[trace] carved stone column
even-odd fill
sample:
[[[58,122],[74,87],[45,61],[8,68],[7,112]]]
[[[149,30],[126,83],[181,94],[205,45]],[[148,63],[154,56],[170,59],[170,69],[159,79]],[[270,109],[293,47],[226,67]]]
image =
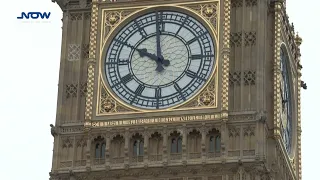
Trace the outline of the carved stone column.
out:
[[[129,134],[129,128],[126,128],[125,133],[125,141],[124,154],[125,158],[124,156],[125,159],[124,160],[125,164],[128,164],[129,162],[129,143],[130,139]]]
[[[167,130],[167,126],[164,126],[163,129],[162,133],[163,141],[163,155],[162,159],[164,163],[165,161],[167,164],[168,160],[168,156],[167,158],[168,150],[168,146],[167,148],[168,142],[168,137]]]
[[[89,169],[91,168],[91,143],[92,145],[91,141],[91,138],[89,137],[91,137],[88,133],[87,141],[86,156],[86,168]]]
[[[186,124],[184,124],[182,130],[182,160],[184,163],[187,159],[187,131]]]
[[[205,160],[206,156],[206,137],[207,133],[206,128],[204,123],[201,128],[201,150],[202,160]]]
[[[109,132],[107,132],[106,136],[106,140],[105,155],[105,163],[106,167],[110,166],[110,158],[111,144],[111,140]]]
[[[256,146],[255,150],[256,158],[262,160],[266,157],[266,147],[265,145],[267,142],[265,134],[268,132],[265,132],[266,115],[265,112],[259,112],[258,114],[257,112],[256,118],[257,122],[256,123],[255,132],[256,142]]]
[[[227,120],[228,119],[223,119],[221,123],[221,127],[220,131],[221,135],[221,156],[223,161],[224,161],[227,155],[227,148],[228,150],[227,146],[229,138],[228,133],[228,129],[226,124]]]
[[[75,155],[77,150],[76,140],[76,136],[74,136],[73,141],[73,152],[72,163],[72,167],[75,167],[75,163],[76,157]]]
[[[144,152],[143,150],[144,154],[144,163],[146,164],[148,161],[148,153],[149,139],[149,133],[147,127],[145,127],[144,138]]]

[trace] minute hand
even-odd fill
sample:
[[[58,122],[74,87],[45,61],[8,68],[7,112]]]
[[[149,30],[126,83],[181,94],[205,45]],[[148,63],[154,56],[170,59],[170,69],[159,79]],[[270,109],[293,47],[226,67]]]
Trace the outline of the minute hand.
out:
[[[159,13],[160,12],[156,11],[156,36],[157,52],[157,56],[160,58],[162,56],[161,53],[160,38],[160,30]]]

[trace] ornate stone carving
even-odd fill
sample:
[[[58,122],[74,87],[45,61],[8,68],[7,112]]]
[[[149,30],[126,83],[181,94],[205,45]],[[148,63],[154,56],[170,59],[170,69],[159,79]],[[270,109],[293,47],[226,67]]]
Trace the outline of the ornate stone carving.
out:
[[[78,21],[82,20],[83,16],[82,13],[70,13],[69,18],[71,21]]]
[[[239,136],[240,136],[240,128],[238,127],[230,126],[229,129],[229,136],[234,136],[232,137]]]
[[[216,100],[217,93],[216,78],[213,78],[208,84],[204,90],[193,100],[189,103],[183,106],[184,107],[216,107],[217,105],[217,98]]]
[[[84,131],[84,127],[82,126],[78,127],[60,127],[59,129],[59,133],[63,134],[66,133],[80,133]]]
[[[251,125],[247,125],[249,126],[244,127],[243,131],[244,129],[244,136],[254,136],[255,134],[255,126]]]
[[[240,47],[242,44],[242,32],[237,32],[235,33],[231,33],[230,36],[230,42],[231,46],[236,47]]]
[[[66,87],[66,97],[67,99],[72,97],[73,98],[77,97],[77,92],[78,84],[67,84]]]
[[[92,3],[91,4],[91,0],[53,0],[51,1],[56,1],[62,9],[75,10],[85,9],[89,9],[90,8]]]
[[[119,112],[132,111],[124,107],[116,101],[113,99],[104,86],[102,82],[101,84],[101,87],[99,107],[99,113],[104,114],[112,113],[117,112]]]
[[[83,59],[88,59],[89,57],[89,44],[82,44],[82,50],[81,51],[82,55],[81,55]]]
[[[215,29],[217,32],[218,24],[217,20],[218,8],[218,3],[216,2],[214,3],[202,5],[200,5],[200,12],[202,16],[206,18],[209,22],[211,22],[212,25]]]
[[[253,6],[257,6],[257,0],[245,0],[246,6],[248,7]]]
[[[244,85],[255,85],[256,81],[256,72],[254,71],[248,70],[243,72],[244,76],[243,78],[244,80]]]
[[[243,0],[231,0],[231,7],[234,8],[242,7],[243,3]]]
[[[239,86],[241,83],[241,73],[240,71],[236,71],[234,72],[229,72],[229,86]]]
[[[66,97],[67,99],[71,98],[75,98],[79,96],[81,97],[85,97],[87,93],[87,84],[86,82],[82,82],[79,84],[75,83],[69,84],[66,85]]]
[[[60,138],[62,139],[62,146],[65,147],[73,147],[73,143],[72,142],[71,137],[64,137]]]
[[[252,46],[256,44],[256,32],[244,32],[244,45],[247,46]]]
[[[104,26],[103,37],[106,38],[113,29],[122,21],[129,15],[135,11],[133,10],[123,10],[119,11],[104,11]]]
[[[80,97],[86,97],[87,91],[87,84],[88,83],[84,82],[80,84]]]
[[[81,52],[81,45],[79,44],[69,44],[68,47],[68,61],[76,61],[80,60]]]
[[[230,115],[229,117],[229,121],[255,121],[256,119],[256,115],[254,114],[240,114],[236,115]]]

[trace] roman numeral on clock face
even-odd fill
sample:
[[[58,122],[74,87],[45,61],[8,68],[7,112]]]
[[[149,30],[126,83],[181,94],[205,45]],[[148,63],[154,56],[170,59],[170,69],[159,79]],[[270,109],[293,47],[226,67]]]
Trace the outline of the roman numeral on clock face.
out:
[[[180,94],[182,99],[185,100],[186,100],[185,96],[183,95],[182,90],[178,84],[174,82],[174,87],[179,94]]]
[[[161,98],[161,88],[157,88],[156,90],[155,88],[155,96],[157,99]]]
[[[201,77],[195,72],[192,71],[188,69],[186,72],[186,75],[191,78],[196,78],[200,80],[205,81],[205,79]]]
[[[136,26],[137,26],[139,32],[142,37],[145,38],[147,35],[146,31],[139,25],[139,21],[138,23],[136,20],[134,21]]]
[[[158,110],[159,106],[159,100],[161,97],[161,88],[156,88],[155,91],[155,97],[157,101],[156,109],[157,108]]]
[[[136,96],[137,95],[141,95],[143,91],[145,88],[145,86],[140,84],[135,91]]]
[[[125,75],[125,76],[121,78],[121,82],[124,84],[126,84],[132,80],[133,78],[131,74],[129,74]]]
[[[119,59],[118,64],[119,65],[128,65],[129,60],[127,59]]]

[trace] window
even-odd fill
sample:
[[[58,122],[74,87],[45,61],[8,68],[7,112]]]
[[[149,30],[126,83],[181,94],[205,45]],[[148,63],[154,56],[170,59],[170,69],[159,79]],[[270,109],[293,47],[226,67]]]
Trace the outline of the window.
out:
[[[148,149],[150,153],[150,155],[157,155],[162,154],[162,147],[163,141],[161,136],[162,135],[157,132],[153,134],[152,134],[150,139],[149,140],[149,144]]]
[[[209,152],[213,152],[214,150],[214,136],[210,136],[209,147]]]
[[[135,140],[133,144],[133,155],[136,156],[142,156],[143,154],[143,152],[144,144],[142,140]]]
[[[95,158],[100,158],[100,144],[98,143],[96,144],[95,153]]]
[[[171,153],[181,153],[182,151],[182,138],[180,137],[176,138],[172,138],[171,143]]]
[[[105,157],[105,153],[106,145],[105,140],[101,137],[100,136],[98,137],[94,140],[95,146],[94,145],[95,149],[95,158],[98,159],[104,159]]]
[[[144,152],[144,140],[141,134],[137,133],[133,135],[132,138],[130,142],[132,149],[133,156],[143,156]]]
[[[221,138],[220,133],[216,130],[212,130],[209,134],[209,142],[208,151],[211,153],[219,153],[221,149]]]
[[[201,151],[201,133],[199,131],[195,130],[191,131],[188,135],[187,143],[188,147],[188,152],[191,153],[200,153]]]
[[[124,141],[125,141],[123,137],[119,135],[118,135],[116,136],[115,136],[111,142],[111,148],[110,153],[111,151],[111,157],[116,158],[124,157]]]
[[[221,140],[220,136],[216,136],[215,141],[215,152],[220,152],[221,146],[220,147],[221,141]]]
[[[99,158],[104,158],[105,157],[105,153],[106,145],[105,143],[102,143],[100,153],[101,157]]]
[[[104,159],[105,155],[105,149],[106,147],[105,143],[96,143],[95,152],[95,158],[98,159]]]

